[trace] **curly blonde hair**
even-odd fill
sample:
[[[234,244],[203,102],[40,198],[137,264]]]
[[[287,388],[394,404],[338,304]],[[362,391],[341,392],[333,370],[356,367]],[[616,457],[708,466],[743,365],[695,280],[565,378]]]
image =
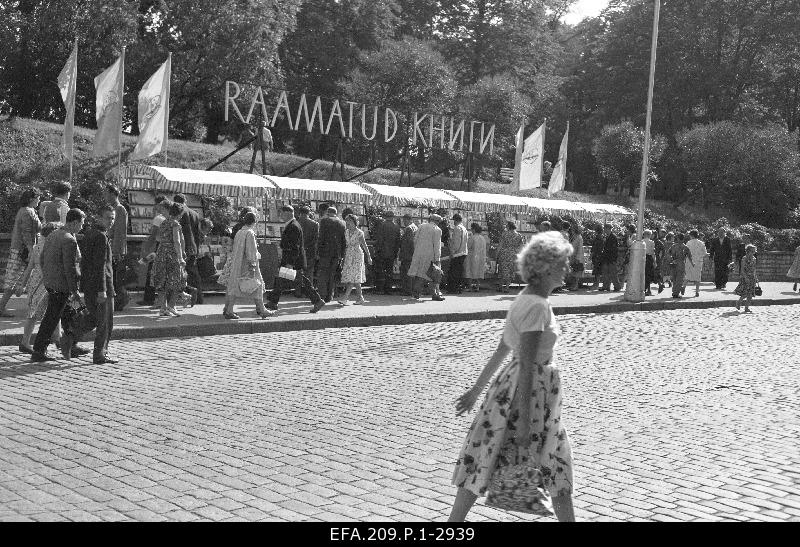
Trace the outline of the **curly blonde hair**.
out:
[[[574,252],[574,248],[563,236],[559,231],[546,231],[534,235],[517,256],[517,269],[520,276],[525,283],[533,283],[551,270],[553,266],[569,256]]]

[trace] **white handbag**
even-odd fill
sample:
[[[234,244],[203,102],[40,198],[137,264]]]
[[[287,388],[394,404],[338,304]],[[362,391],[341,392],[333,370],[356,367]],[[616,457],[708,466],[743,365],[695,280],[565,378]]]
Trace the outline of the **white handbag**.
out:
[[[297,272],[293,269],[285,267],[280,267],[278,274],[278,277],[292,281],[295,280]]]

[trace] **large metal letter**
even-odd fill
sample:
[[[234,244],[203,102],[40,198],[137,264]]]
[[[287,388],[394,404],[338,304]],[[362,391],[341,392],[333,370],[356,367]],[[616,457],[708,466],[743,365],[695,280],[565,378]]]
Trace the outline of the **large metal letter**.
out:
[[[480,123],[482,122],[474,121],[470,121],[470,130],[469,151],[473,153],[474,133],[474,128],[475,124]]]
[[[225,122],[229,121],[229,106],[232,105],[236,113],[241,121],[245,123],[245,121],[235,101],[239,96],[241,91],[239,86],[236,82],[230,81],[226,81],[225,113]],[[231,90],[231,85],[233,85],[235,89],[235,95],[231,96],[230,92]]]
[[[374,107],[373,116],[373,129],[371,137],[366,136],[366,105],[362,103],[361,124],[361,130],[363,138],[370,141],[375,140],[377,132],[378,114],[378,107],[376,106]]]
[[[389,108],[386,108],[385,113],[384,142],[388,142],[392,141],[395,137],[397,132],[398,127],[396,114]],[[393,122],[394,130],[390,138],[389,135],[389,116],[391,115]]]
[[[302,93],[295,123],[295,129],[299,131],[299,126],[301,114],[305,114],[306,128],[307,132],[311,132],[318,114],[319,116],[319,126],[321,134],[327,134],[324,129],[323,122],[324,124],[321,103],[321,98],[317,96],[310,118],[307,106],[306,95]]]
[[[489,154],[493,156],[493,145],[495,129],[495,125],[493,124],[490,129],[484,140],[484,125],[485,124],[481,123],[481,144],[479,153],[483,154],[488,141],[490,150]]]
[[[249,124],[253,114],[256,105],[260,103],[262,110],[262,119],[267,121],[268,117],[266,105],[264,99],[262,88],[258,86],[254,94],[248,114],[247,118],[245,122]]]
[[[354,106],[359,103],[351,101],[345,101],[349,106],[348,138],[352,138],[353,128],[353,114]]]
[[[454,118],[451,117],[449,148],[451,150],[455,150],[454,148],[456,141],[460,139],[460,143],[458,151],[463,151],[464,145],[464,120],[461,120],[454,134]]]
[[[274,111],[272,120],[270,125],[274,127],[276,123],[279,112],[284,109],[286,113],[286,119],[290,130],[294,130],[297,128],[293,125],[291,112],[289,107],[287,95],[286,91],[282,91],[277,104]]]
[[[445,149],[445,118],[443,115],[441,118],[441,125],[439,128],[435,128],[434,123],[434,117],[435,116],[431,115],[430,120],[430,147],[433,148],[433,136],[435,131],[440,131],[441,135],[441,143],[439,148]]]
[[[418,117],[418,113],[414,111],[413,116],[412,141],[413,146],[417,144],[417,136],[418,134],[423,143],[426,147],[431,147],[426,140],[426,138],[420,128],[420,124],[429,114],[424,114],[421,119]],[[432,134],[431,139],[432,141]]]
[[[340,126],[340,132],[342,137],[347,137],[347,133],[344,126],[342,114],[339,101],[336,98],[333,102],[333,104],[331,112],[325,132],[326,135],[329,134],[330,128],[334,117],[338,117],[338,119]]]

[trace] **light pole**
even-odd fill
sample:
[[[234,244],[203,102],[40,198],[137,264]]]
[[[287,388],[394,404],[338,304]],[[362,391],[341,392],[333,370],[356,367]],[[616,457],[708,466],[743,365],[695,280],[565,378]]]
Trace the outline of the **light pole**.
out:
[[[655,6],[651,50],[649,80],[642,168],[641,172],[638,211],[637,222],[637,239],[631,248],[630,265],[631,270],[624,297],[625,301],[636,302],[644,301],[644,291],[646,248],[643,239],[643,229],[646,189],[649,166],[649,157],[651,137],[651,126],[653,97],[660,10],[660,0],[655,0]]]

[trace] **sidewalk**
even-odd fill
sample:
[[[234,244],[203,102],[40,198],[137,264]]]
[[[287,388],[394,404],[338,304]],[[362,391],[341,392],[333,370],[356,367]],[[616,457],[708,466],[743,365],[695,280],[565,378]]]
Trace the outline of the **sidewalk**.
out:
[[[278,313],[271,318],[263,320],[255,316],[253,304],[236,306],[240,320],[225,320],[221,313],[224,301],[222,296],[208,296],[204,305],[181,310],[182,316],[175,318],[158,317],[158,311],[133,304],[114,316],[114,339],[165,338],[277,332],[331,328],[430,323],[504,318],[515,294],[500,294],[492,290],[483,290],[479,293],[464,293],[458,296],[446,295],[445,302],[432,302],[428,296],[420,303],[406,297],[365,294],[366,304],[341,307],[333,301],[316,314],[309,314],[311,303],[286,294],[282,297]],[[553,294],[551,300],[556,314],[612,313],[616,312],[723,307],[733,307],[738,298],[732,291],[736,284],[730,283],[725,291],[716,291],[711,283],[701,284],[700,297],[694,297],[694,289],[687,287],[686,296],[679,299],[673,299],[669,288],[639,304],[625,302],[623,292],[609,293],[585,290]],[[15,312],[16,318],[0,318],[0,345],[19,345],[27,306],[27,298],[12,298],[7,309]],[[755,306],[800,304],[800,293],[792,292],[790,282],[762,282],[763,296],[752,301]],[[132,303],[141,298],[141,293],[130,293]]]

